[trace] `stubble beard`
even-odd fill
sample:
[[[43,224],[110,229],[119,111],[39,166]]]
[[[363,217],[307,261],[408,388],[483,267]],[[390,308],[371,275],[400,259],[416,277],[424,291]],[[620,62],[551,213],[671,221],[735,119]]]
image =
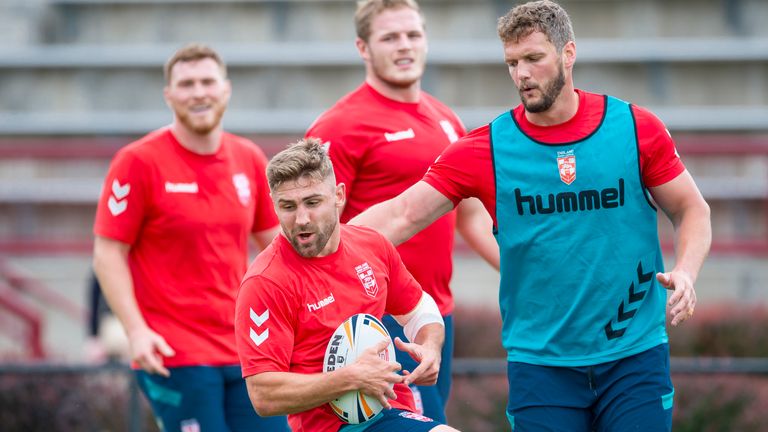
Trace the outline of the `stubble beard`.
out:
[[[542,89],[542,98],[536,102],[527,101],[523,96],[523,92],[519,91],[521,101],[526,111],[533,113],[539,113],[547,111],[552,106],[562,90],[565,84],[564,68],[561,63],[558,68],[558,74],[556,78],[548,83],[545,88]]]
[[[318,256],[325,247],[330,239],[330,238],[338,223],[338,219],[333,222],[324,229],[316,232],[317,239],[309,245],[303,245],[298,242],[298,234],[290,235],[290,241],[293,247],[299,255],[305,258],[312,258]],[[300,227],[293,231],[300,232],[302,228],[306,229],[306,227]]]
[[[226,105],[216,104],[213,109],[213,119],[209,122],[196,122],[192,120],[192,116],[188,113],[184,112],[177,114],[181,123],[196,134],[201,135],[207,135],[217,128],[218,128],[221,123],[224,113],[226,109]]]

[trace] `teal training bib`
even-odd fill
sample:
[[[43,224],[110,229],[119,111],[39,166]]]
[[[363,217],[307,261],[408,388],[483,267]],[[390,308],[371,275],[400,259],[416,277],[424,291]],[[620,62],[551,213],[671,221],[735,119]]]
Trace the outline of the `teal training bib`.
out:
[[[491,147],[496,181],[497,219],[497,239],[501,252],[501,282],[499,298],[503,323],[502,338],[510,361],[557,366],[582,366],[616,360],[666,342],[665,319],[666,290],[656,282],[655,273],[664,270],[658,239],[656,211],[641,180],[636,129],[629,103],[606,96],[605,116],[595,132],[581,141],[554,145],[536,142],[521,131],[510,112],[500,116],[490,124]]]

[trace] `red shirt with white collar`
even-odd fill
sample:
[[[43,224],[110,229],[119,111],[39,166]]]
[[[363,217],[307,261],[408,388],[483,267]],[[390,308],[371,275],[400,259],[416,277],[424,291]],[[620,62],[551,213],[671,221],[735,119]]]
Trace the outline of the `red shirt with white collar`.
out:
[[[404,315],[416,308],[423,291],[404,266],[393,245],[380,234],[368,228],[341,224],[341,239],[338,250],[324,257],[307,258],[300,256],[284,236],[280,234],[253,262],[243,280],[237,301],[235,322],[237,343],[244,377],[265,372],[321,373],[326,348],[332,334],[341,323],[354,314],[365,313],[381,318],[383,314]],[[294,432],[336,432],[342,423],[326,404],[287,417]],[[403,383],[394,386],[398,399],[389,401],[393,407],[415,411],[412,393]]]
[[[251,141],[228,133],[223,134],[219,151],[210,155],[195,154],[182,146],[167,127],[150,134],[120,150],[111,163],[98,204],[94,230],[95,235],[117,240],[130,245],[128,260],[133,280],[135,296],[142,314],[150,328],[165,338],[177,354],[164,359],[164,365],[171,367],[195,365],[238,365],[234,334],[234,310],[236,294],[247,265],[249,234],[276,227],[277,223],[265,175],[267,160],[262,151]]]

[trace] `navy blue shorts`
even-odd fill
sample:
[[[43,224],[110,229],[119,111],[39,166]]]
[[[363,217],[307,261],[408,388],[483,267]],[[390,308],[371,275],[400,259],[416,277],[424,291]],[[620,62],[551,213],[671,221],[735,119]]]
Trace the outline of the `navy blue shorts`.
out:
[[[445,325],[445,341],[441,354],[441,365],[436,386],[411,386],[416,404],[417,412],[442,423],[446,423],[445,408],[449,397],[452,380],[451,372],[454,340],[453,322],[452,315],[443,317]],[[389,315],[383,316],[383,322],[393,339],[398,335],[403,341],[408,341],[403,332],[403,328]],[[418,364],[406,353],[396,349],[396,358],[405,370],[412,371]]]
[[[671,432],[674,389],[671,382],[669,364],[669,349],[667,344],[662,344],[641,353],[616,361],[585,367],[549,367],[508,361],[509,400],[507,408],[507,416],[514,432],[601,432],[618,431]]]
[[[427,432],[441,424],[427,417],[411,412],[398,409],[391,409],[389,410],[384,410],[369,421],[356,425],[345,425],[340,428],[338,432],[390,432],[394,431],[401,432]]]
[[[182,431],[263,432],[286,432],[290,430],[285,416],[267,417],[259,417],[252,406],[247,392],[246,381],[242,378],[240,366],[211,367],[207,366],[169,368],[171,377],[167,378],[157,375],[149,374],[141,370],[135,370],[139,386],[149,401],[162,432]]]

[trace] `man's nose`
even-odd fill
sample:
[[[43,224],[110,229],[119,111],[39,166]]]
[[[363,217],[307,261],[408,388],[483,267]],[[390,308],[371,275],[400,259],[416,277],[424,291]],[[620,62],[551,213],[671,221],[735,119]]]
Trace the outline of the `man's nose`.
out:
[[[408,50],[412,49],[413,44],[409,37],[405,34],[403,34],[398,36],[398,45],[397,45],[399,50]]]
[[[301,205],[297,210],[296,215],[296,224],[299,225],[304,225],[309,223],[311,218],[310,217],[310,211]]]
[[[530,68],[525,64],[521,62],[515,67],[514,72],[518,80],[526,80],[530,78],[531,76],[530,72]]]
[[[206,91],[205,87],[203,83],[197,82],[193,84],[192,89],[192,95],[195,97],[202,97],[204,96]]]

